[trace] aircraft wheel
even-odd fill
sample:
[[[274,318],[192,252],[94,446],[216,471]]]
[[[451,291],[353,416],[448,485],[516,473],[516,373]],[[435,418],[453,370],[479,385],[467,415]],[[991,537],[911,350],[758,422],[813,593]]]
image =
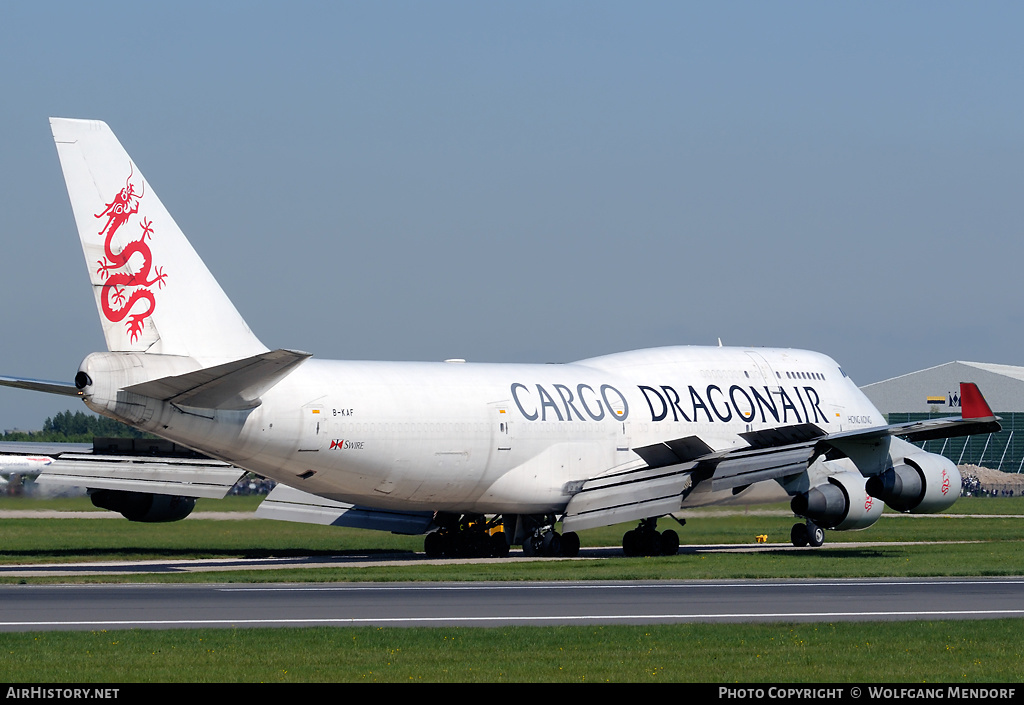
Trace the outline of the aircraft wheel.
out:
[[[648,556],[656,556],[661,554],[661,535],[658,531],[650,531],[641,532],[641,555]]]
[[[562,537],[558,532],[552,531],[545,534],[544,541],[544,551],[543,555],[552,557],[561,555],[562,545]]]
[[[548,557],[560,555],[562,543],[561,535],[554,531],[549,531],[542,533],[529,536],[523,544],[523,554],[529,556]]]
[[[575,557],[578,555],[580,547],[580,540],[577,533],[569,531],[561,535],[561,555],[564,557]]]
[[[639,551],[638,532],[635,530],[629,530],[623,535],[622,546],[624,554],[628,557],[639,555]]]
[[[807,525],[798,523],[793,525],[791,532],[791,541],[794,547],[804,547],[808,545],[810,539]]]
[[[808,540],[809,545],[813,547],[821,547],[825,541],[825,530],[812,523],[808,522],[807,526]]]
[[[662,532],[660,538],[660,547],[662,555],[675,555],[678,553],[679,545],[679,535],[673,530],[667,530]]]
[[[508,556],[509,552],[509,546],[504,532],[496,532],[490,536],[491,551],[490,552],[492,557],[501,558]]]
[[[523,554],[531,557],[539,555],[542,548],[541,538],[531,535],[525,539],[522,545]]]
[[[424,542],[424,550],[428,558],[440,558],[443,554],[443,538],[436,531],[426,535]]]

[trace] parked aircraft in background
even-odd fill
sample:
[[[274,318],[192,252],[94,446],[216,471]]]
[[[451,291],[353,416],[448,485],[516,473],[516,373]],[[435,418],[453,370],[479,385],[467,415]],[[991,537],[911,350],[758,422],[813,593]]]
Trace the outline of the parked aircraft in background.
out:
[[[0,487],[5,488],[11,485],[19,485],[25,480],[35,479],[44,468],[53,462],[53,458],[49,456],[0,454]]]
[[[49,456],[0,454],[0,476],[6,477],[12,474],[16,474],[23,477],[36,475],[45,467],[53,462],[53,458]]]
[[[884,502],[903,512],[936,512],[949,507],[959,494],[960,476],[953,463],[908,441],[994,431],[999,425],[974,385],[963,385],[963,417],[890,426],[832,358],[803,350],[713,347],[672,347],[625,352],[558,365],[329,361],[295,350],[266,348],[250,330],[107,125],[97,121],[50,119],[108,348],[84,359],[71,385],[4,377],[4,384],[81,397],[90,409],[223,461],[205,466],[132,467],[110,459],[88,466],[88,459],[57,458],[54,473],[93,489],[107,508],[122,510],[148,496],[147,519],[179,519],[189,497],[215,496],[237,467],[280,483],[258,509],[258,516],[424,534],[429,555],[506,554],[511,544],[537,555],[573,555],[579,548],[578,530],[623,522],[639,522],[622,540],[626,554],[675,553],[678,533],[656,530],[657,520],[685,507],[741,498],[756,483],[775,480],[794,500],[793,544],[821,545],[825,529],[862,529],[879,519]]]

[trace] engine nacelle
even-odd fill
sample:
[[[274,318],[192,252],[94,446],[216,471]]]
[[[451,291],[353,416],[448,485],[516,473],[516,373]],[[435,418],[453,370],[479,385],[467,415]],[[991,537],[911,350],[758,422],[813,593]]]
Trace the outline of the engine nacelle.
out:
[[[868,493],[880,499],[896,511],[914,513],[933,513],[941,511],[952,505],[959,496],[962,480],[956,465],[950,460],[937,454],[922,453],[904,457],[902,462],[869,479],[867,485]]]
[[[795,495],[791,503],[791,508],[796,515],[806,517],[822,528],[841,530],[850,530],[863,529],[872,525],[882,514],[885,505],[867,493],[863,476],[855,472],[841,472],[829,477],[828,482],[811,488],[808,492]]]
[[[91,502],[97,507],[121,513],[125,518],[131,521],[152,523],[182,520],[191,513],[195,505],[195,498],[115,490],[97,490],[90,494]]]

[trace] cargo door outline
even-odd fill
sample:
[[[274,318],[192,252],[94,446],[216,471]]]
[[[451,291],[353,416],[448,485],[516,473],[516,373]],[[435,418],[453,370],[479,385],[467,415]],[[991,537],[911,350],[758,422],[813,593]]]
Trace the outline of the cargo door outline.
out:
[[[491,415],[492,421],[492,448],[495,453],[506,454],[512,450],[513,436],[512,415],[509,411],[509,407],[507,403],[491,404],[492,411]]]
[[[327,416],[322,405],[315,404],[301,407],[300,436],[298,451],[303,452],[318,452],[322,447],[324,437],[328,434],[327,423]]]

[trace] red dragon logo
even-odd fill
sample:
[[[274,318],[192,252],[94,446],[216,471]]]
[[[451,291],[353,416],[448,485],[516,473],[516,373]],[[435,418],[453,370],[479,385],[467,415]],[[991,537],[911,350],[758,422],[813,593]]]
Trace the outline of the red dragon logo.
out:
[[[160,267],[153,268],[152,251],[145,241],[154,235],[153,223],[144,216],[139,224],[142,232],[138,240],[131,242],[118,253],[113,252],[112,241],[115,234],[134,215],[138,214],[141,200],[145,192],[145,182],[140,193],[136,194],[134,185],[131,181],[134,171],[133,166],[124,186],[95,218],[107,218],[98,235],[105,235],[103,260],[98,260],[97,274],[103,279],[102,309],[106,318],[112,322],[126,321],[127,333],[132,343],[138,339],[144,327],[145,320],[153,314],[156,304],[156,299],[150,287],[155,284],[162,289],[167,277]],[[127,267],[131,259],[137,255],[142,259],[134,275],[128,271],[114,271]]]

